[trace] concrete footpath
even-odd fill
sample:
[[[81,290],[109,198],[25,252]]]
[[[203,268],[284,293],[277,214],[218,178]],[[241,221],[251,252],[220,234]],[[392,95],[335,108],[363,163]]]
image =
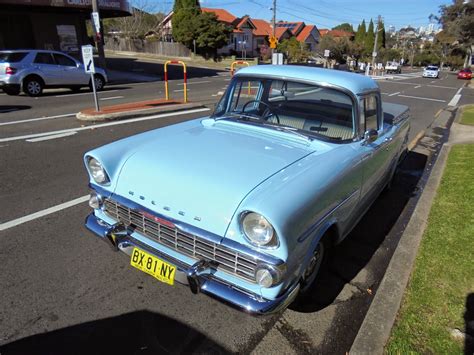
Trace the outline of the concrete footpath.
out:
[[[451,146],[455,144],[468,143],[474,143],[474,127],[457,123],[463,109],[458,109],[456,118],[449,131],[449,139],[442,147],[436,160],[423,191],[410,220],[406,227],[370,307],[355,339],[350,351],[351,354],[382,354],[389,338],[405,292],[417,254],[418,249],[427,224],[429,213],[444,171]],[[439,117],[442,128],[449,129],[449,124],[451,113],[444,110]]]

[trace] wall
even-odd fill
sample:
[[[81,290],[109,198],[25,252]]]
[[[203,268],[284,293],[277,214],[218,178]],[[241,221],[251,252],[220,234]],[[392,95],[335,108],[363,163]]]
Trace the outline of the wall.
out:
[[[107,37],[105,43],[105,49],[115,51],[123,51],[145,53],[155,54],[155,55],[171,57],[191,57],[192,53],[189,49],[182,44],[178,43],[155,41],[149,41],[137,39],[128,39],[116,37]]]

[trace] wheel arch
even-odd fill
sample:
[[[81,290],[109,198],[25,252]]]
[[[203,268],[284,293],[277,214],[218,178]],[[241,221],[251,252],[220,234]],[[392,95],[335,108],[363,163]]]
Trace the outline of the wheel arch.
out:
[[[25,88],[24,87],[24,83],[27,82],[25,81],[31,78],[35,78],[40,80],[43,86],[46,86],[46,83],[43,77],[40,75],[36,73],[29,73],[22,78],[21,83],[21,89]]]

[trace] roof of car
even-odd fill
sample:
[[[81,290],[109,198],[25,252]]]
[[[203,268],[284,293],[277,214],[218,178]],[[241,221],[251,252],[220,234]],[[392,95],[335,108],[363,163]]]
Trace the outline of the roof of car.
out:
[[[251,75],[279,77],[283,79],[292,79],[306,81],[313,81],[319,84],[329,84],[335,86],[342,87],[347,89],[355,94],[359,94],[370,90],[379,89],[378,84],[372,79],[366,76],[345,71],[340,71],[336,70],[310,67],[304,66],[282,65],[257,65],[240,69],[236,74],[237,76]]]

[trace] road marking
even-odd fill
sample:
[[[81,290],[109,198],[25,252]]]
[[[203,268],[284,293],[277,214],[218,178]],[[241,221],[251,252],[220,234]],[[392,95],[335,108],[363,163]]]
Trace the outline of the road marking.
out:
[[[61,138],[71,136],[77,134],[77,131],[72,131],[74,132],[70,132],[59,134],[53,135],[49,135],[37,138],[29,139],[25,140],[28,142],[37,142],[44,141],[48,140]]]
[[[459,89],[456,87],[443,86],[435,85],[426,85],[429,87],[439,88],[452,89]]]
[[[422,87],[420,86],[422,85],[417,85],[419,86],[414,87],[414,89]]]
[[[6,230],[19,225],[42,217],[59,211],[79,204],[88,201],[90,195],[86,195],[64,203],[54,206],[32,214],[22,217],[0,224],[0,231]]]
[[[110,100],[112,100],[124,98],[124,96],[114,96],[116,97],[112,97],[100,98],[101,101]]]
[[[388,83],[398,84],[407,85],[412,85],[417,86],[420,84],[414,83],[409,83],[397,81],[393,81],[387,80],[383,82]]]
[[[448,106],[456,106],[458,103],[461,97],[462,86],[456,93],[448,104]]]
[[[400,94],[400,92],[396,92],[394,93],[387,95],[389,96],[394,96]]]
[[[439,102],[446,102],[446,100],[435,99],[422,97],[413,96],[405,95],[398,95],[399,97],[403,97],[416,99],[432,101]]]
[[[198,84],[209,83],[212,81],[198,81],[194,82],[188,82],[187,85]],[[185,84],[183,83],[179,83],[178,86],[182,86]]]
[[[180,89],[178,90],[173,90],[173,92],[184,92],[184,89]],[[190,89],[185,90],[188,92],[189,90]]]
[[[423,130],[419,132],[412,141],[408,144],[407,149],[411,151],[416,145],[420,139],[424,136],[425,132],[425,130]]]
[[[10,137],[4,138],[0,138],[0,143],[3,142],[21,140],[52,135],[57,134],[66,133],[75,131],[77,132],[85,130],[92,130],[96,129],[110,126],[127,124],[155,119],[189,114],[210,111],[210,108],[199,108],[185,111],[181,111],[168,113],[149,116],[132,119],[109,122],[100,124],[81,127],[61,130],[39,133],[27,135]]]
[[[76,96],[87,95],[91,95],[94,93],[90,92],[84,92],[82,93],[77,93],[61,95],[56,95],[53,97],[65,97]],[[107,90],[99,92],[97,93],[99,94],[103,93],[102,94],[119,91],[120,90],[117,89],[113,90]]]
[[[78,113],[76,112],[77,113],[72,113],[60,115],[43,117],[39,118],[35,118],[23,120],[13,121],[8,122],[0,123],[0,126],[7,125],[17,124],[22,123],[37,121],[44,120],[59,118],[74,116]]]

